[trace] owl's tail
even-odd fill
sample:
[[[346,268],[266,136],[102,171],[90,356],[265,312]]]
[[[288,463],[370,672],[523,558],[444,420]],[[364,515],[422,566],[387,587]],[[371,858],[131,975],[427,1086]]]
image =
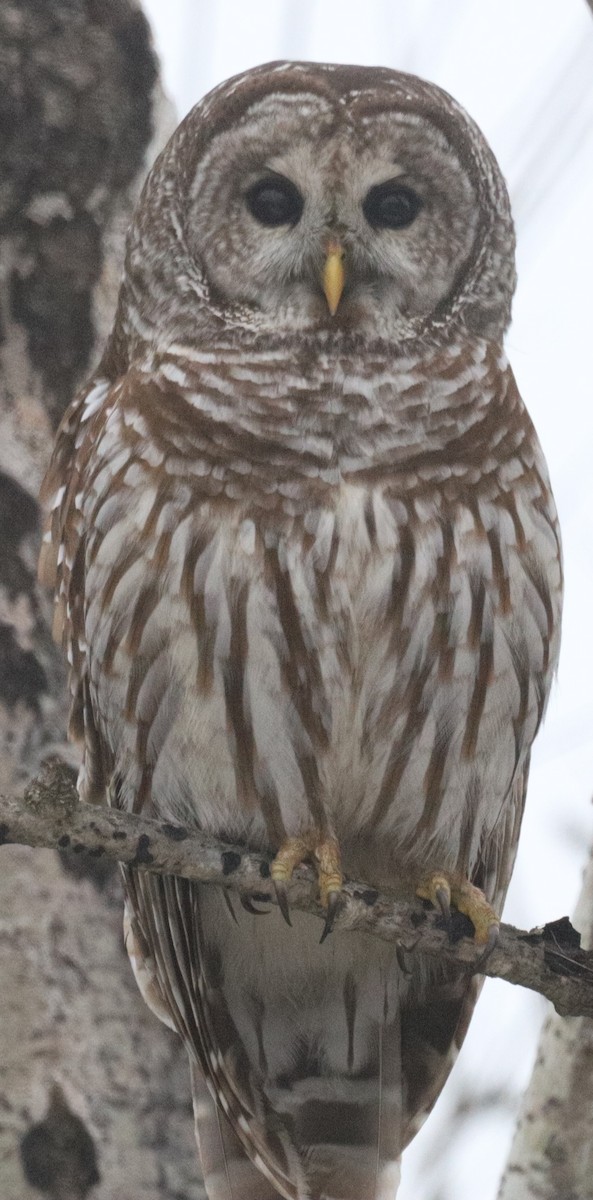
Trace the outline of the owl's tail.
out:
[[[278,1191],[249,1157],[224,1114],[218,1107],[209,1092],[198,1066],[192,1065],[192,1083],[196,1136],[208,1200],[285,1200],[285,1193]],[[371,1149],[371,1157],[366,1164],[361,1160],[360,1148],[356,1143],[349,1147],[318,1141],[315,1146],[311,1145],[311,1176],[306,1191],[299,1192],[299,1200],[313,1200],[318,1197],[331,1200],[395,1200],[400,1177],[399,1162],[380,1162],[378,1146]],[[327,1191],[319,1192],[322,1182]],[[319,1128],[317,1137],[324,1136]]]
[[[282,1195],[252,1162],[235,1133],[229,1121],[213,1099],[202,1073],[193,1061],[191,1067],[192,1090],[196,1137],[208,1200],[283,1200]]]
[[[250,1114],[246,1122],[227,1119],[217,1085],[218,1109],[205,1082],[194,1069],[196,1126],[209,1200],[390,1200],[394,1200],[399,1179],[403,1102],[399,974],[393,949],[353,935],[335,934],[321,947],[317,920],[293,913],[293,929],[288,930],[275,910],[261,919],[238,910],[234,922],[218,890],[200,888],[200,957],[213,1024],[218,1028],[217,1053],[225,1062],[227,1079],[242,1094]]]
[[[276,908],[262,918],[238,908],[234,918],[220,889],[176,879],[125,871],[132,918],[137,976],[151,1006],[180,1032],[188,1048],[192,1064],[197,1135],[209,1200],[395,1200],[401,1151],[443,1084],[476,994],[469,980],[441,969],[434,978],[420,960],[410,981],[402,976],[393,946],[355,933],[335,932],[320,946],[318,920],[303,913],[293,913],[293,928],[288,930]]]

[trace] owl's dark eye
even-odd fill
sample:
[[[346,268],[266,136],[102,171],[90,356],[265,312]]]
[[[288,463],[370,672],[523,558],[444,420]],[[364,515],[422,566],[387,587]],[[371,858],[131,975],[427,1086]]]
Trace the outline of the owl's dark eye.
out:
[[[304,200],[297,188],[291,181],[281,175],[269,174],[252,185],[245,197],[247,208],[255,219],[265,226],[279,226],[287,224],[294,225],[298,223],[304,209]]]
[[[370,189],[363,203],[363,212],[366,219],[373,227],[393,229],[399,229],[407,227],[414,221],[422,206],[422,200],[412,189],[393,180],[389,180]]]

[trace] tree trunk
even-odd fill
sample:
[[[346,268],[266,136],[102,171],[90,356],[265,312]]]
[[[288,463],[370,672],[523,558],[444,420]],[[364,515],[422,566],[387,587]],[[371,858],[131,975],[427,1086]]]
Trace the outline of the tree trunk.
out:
[[[0,1137],[0,1194],[8,1200],[31,1200],[38,1195],[31,1183],[56,1200],[81,1200],[96,1182],[92,1200],[195,1200],[200,1195],[189,1088],[187,1056],[181,1042],[152,1015],[140,997],[121,941],[122,907],[118,874],[104,880],[81,879],[53,852],[6,846],[2,852],[3,871],[0,877],[0,909],[3,919],[0,941],[0,977],[4,981],[0,1038],[0,1094],[3,1114]]]
[[[98,355],[113,314],[123,256],[124,234],[151,156],[174,124],[159,89],[157,64],[144,15],[132,0],[1,0],[0,19],[0,790],[18,792],[49,752],[58,752],[76,766],[74,752],[64,744],[67,703],[63,659],[51,642],[49,603],[34,583],[39,537],[38,489],[61,414]],[[91,1193],[94,1200],[193,1200],[200,1195],[186,1057],[178,1041],[146,1009],[138,993],[122,946],[120,876],[99,862],[18,847],[4,847],[0,880],[0,976],[2,983],[0,1031],[0,1195],[8,1200],[77,1200]]]
[[[532,1078],[524,1098],[509,1159],[497,1200],[593,1200],[593,1020],[582,1017],[566,1018],[551,1012],[543,1028]],[[582,934],[583,945],[587,948],[593,947],[593,854],[585,872],[582,889],[574,917],[574,925]]]

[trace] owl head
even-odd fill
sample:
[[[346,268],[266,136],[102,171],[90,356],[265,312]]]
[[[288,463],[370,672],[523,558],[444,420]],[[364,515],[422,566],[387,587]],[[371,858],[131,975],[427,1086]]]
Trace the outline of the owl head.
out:
[[[149,174],[129,237],[126,274],[119,310],[132,344],[151,341],[162,349],[230,332],[386,340],[396,349],[414,338],[448,338],[456,328],[499,340],[508,323],[514,283],[514,236],[507,191],[494,156],[474,122],[446,92],[415,77],[386,69],[283,62],[250,70],[213,90],[183,121]]]

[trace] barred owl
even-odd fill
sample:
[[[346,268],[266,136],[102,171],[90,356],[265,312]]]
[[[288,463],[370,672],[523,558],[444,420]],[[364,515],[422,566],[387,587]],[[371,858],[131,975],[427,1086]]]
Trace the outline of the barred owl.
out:
[[[221,890],[127,870],[128,946],[148,1003],[184,1038],[191,1060],[199,1151],[210,1200],[386,1200],[395,1195],[401,1152],[441,1089],[472,1012],[476,985],[463,973],[429,965],[420,954],[401,972],[393,946],[342,931],[334,921],[343,873],[396,896],[415,893],[469,913],[478,939],[491,944],[516,852],[531,750],[545,707],[560,645],[561,558],[556,514],[541,450],[501,347],[515,286],[514,239],[508,197],[495,157],[469,117],[445,92],[412,76],[387,70],[302,63],[267,64],[219,86],[182,123],[150,172],[127,242],[127,259],[115,325],[100,365],[60,429],[43,493],[49,511],[40,573],[56,590],[55,630],[72,664],[72,735],[82,740],[81,799],[100,800],[269,852],[281,909],[288,918],[287,881],[297,862],[314,862],[327,915],[324,943],[315,917],[293,913],[290,931],[277,907],[265,916],[229,903]]]

